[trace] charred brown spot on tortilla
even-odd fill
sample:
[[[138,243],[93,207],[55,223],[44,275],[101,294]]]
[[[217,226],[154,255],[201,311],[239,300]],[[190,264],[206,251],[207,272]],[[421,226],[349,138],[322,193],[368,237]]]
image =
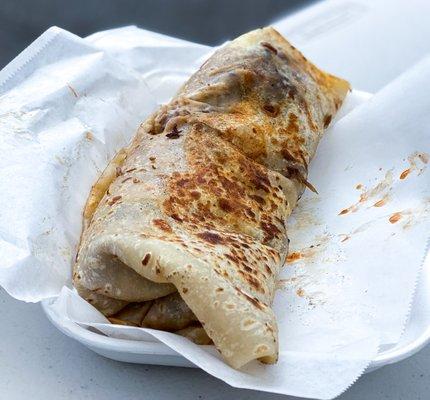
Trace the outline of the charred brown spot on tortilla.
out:
[[[156,227],[166,232],[172,233],[173,231],[171,227],[165,220],[161,219],[154,219],[152,222]]]
[[[318,128],[314,121],[314,120],[311,113],[309,109],[309,107],[306,101],[302,101],[302,106],[305,112],[305,115],[309,126],[312,131],[317,131]]]
[[[252,218],[253,219],[254,219],[256,215],[255,214],[250,208],[246,208],[245,210],[245,214]]]
[[[292,155],[288,149],[289,148],[282,148],[281,151],[281,153],[284,159],[293,163],[296,163],[297,161],[297,159]]]
[[[265,234],[264,241],[267,242],[271,240],[276,236],[281,233],[281,232],[277,226],[269,222],[263,222],[262,220],[261,225],[261,226]]]
[[[109,199],[107,203],[110,207],[111,206],[116,203],[122,199],[122,196],[120,195],[112,197],[110,200]]]
[[[218,200],[218,204],[221,209],[226,212],[230,212],[234,210],[236,208],[234,204],[234,202],[224,198],[221,198]]]
[[[286,128],[285,129],[285,133],[290,136],[299,141],[299,143],[304,140],[303,139],[303,138],[297,136],[299,132],[299,128],[298,117],[297,115],[293,113],[289,113],[288,118],[288,124]]]
[[[196,191],[192,191],[191,190],[190,195],[194,200],[197,200],[201,198],[201,193]]]
[[[276,48],[274,46],[267,42],[261,42],[261,45],[269,50],[275,54],[279,53],[278,52]]]
[[[195,187],[194,185],[190,185],[190,179],[184,178],[177,180],[176,183],[177,186],[185,188]]]
[[[128,169],[124,172],[128,173],[132,172],[136,170],[136,168],[131,168],[129,169]]]
[[[151,256],[151,254],[149,253],[147,253],[142,260],[142,265],[145,266],[147,265],[150,260]]]
[[[116,167],[115,171],[116,173],[116,177],[118,177],[122,175],[122,172],[121,167]]]
[[[326,115],[324,118],[324,128],[326,128],[330,125],[332,118],[332,116],[330,115]]]
[[[166,135],[167,138],[172,139],[176,139],[180,137],[180,132],[182,132],[180,129],[179,131],[176,125],[174,125],[172,131],[167,134]]]
[[[265,203],[265,199],[258,195],[249,195],[250,198],[254,200],[261,205],[264,205]]]
[[[214,232],[204,231],[206,232],[197,233],[197,236],[201,239],[209,243],[214,244],[220,244],[224,243],[224,239],[218,234]]]
[[[133,178],[132,177],[129,177],[125,178],[123,181],[122,179],[122,183],[124,183],[129,180]]]
[[[234,262],[232,263],[239,264],[239,260],[237,256],[230,254],[226,254],[225,257],[230,260]]]
[[[252,305],[261,310],[265,309],[265,305],[259,300],[255,297],[250,296],[239,288],[237,287],[235,287],[236,291],[245,297]]]
[[[263,104],[263,109],[267,115],[271,116],[272,117],[276,117],[278,116],[280,112],[280,108],[278,105],[274,104],[265,104],[264,106]]]
[[[250,175],[251,182],[253,183],[256,189],[260,189],[264,191],[269,192],[269,190],[271,186],[270,181],[268,177],[268,175],[257,169],[251,172]]]

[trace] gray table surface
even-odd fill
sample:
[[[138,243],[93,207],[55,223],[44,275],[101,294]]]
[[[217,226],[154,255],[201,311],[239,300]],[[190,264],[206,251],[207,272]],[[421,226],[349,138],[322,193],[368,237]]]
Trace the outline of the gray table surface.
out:
[[[260,400],[289,399],[289,397],[233,388],[200,370],[194,369],[131,364],[118,362],[101,357],[58,331],[49,323],[39,304],[26,304],[12,298],[0,289],[0,314],[2,323],[0,333],[0,400],[44,400],[101,399],[105,400],[170,399],[232,399],[239,400],[246,399]],[[428,399],[430,394],[430,347],[427,347],[413,357],[363,376],[355,385],[339,398],[343,400],[372,400],[376,399],[405,400]]]

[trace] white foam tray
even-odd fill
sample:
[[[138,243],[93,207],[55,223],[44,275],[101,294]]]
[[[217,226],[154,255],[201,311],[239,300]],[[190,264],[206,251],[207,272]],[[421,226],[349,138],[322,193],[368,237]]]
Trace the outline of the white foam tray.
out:
[[[49,299],[42,302],[42,307],[48,318],[58,329],[68,336],[78,341],[93,351],[105,357],[120,361],[143,364],[149,364],[186,367],[197,367],[179,354],[171,349],[163,343],[138,341],[111,338],[84,328],[73,322],[66,323],[59,319],[49,306],[53,299]],[[384,346],[365,372],[370,372],[383,366],[400,361],[416,353],[430,341],[430,254],[428,252],[411,309],[411,314],[400,341],[395,346]]]

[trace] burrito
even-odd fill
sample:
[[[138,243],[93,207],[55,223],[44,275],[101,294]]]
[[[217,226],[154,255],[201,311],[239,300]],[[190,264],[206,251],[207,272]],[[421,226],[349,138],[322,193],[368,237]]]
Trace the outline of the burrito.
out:
[[[174,332],[202,345],[213,344],[230,366],[239,368],[252,360],[275,364],[278,357],[278,330],[272,306],[278,274],[288,254],[287,220],[304,189],[316,190],[308,180],[308,167],[323,133],[334,117],[349,89],[347,82],[319,70],[270,26],[245,34],[216,51],[184,85],[168,104],[161,107],[141,125],[130,144],[117,153],[93,187],[84,210],[84,226],[73,274],[74,285],[80,295],[115,323]]]

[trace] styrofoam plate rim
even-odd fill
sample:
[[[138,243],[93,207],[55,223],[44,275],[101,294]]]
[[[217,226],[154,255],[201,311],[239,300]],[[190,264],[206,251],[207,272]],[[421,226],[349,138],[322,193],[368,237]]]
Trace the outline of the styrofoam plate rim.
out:
[[[53,325],[66,335],[78,341],[90,349],[103,356],[120,361],[144,364],[151,364],[171,366],[196,367],[196,366],[166,345],[160,342],[139,341],[120,339],[108,337],[96,332],[90,331],[71,321],[67,321],[59,317],[50,306],[54,299],[47,299],[42,302],[43,310]],[[370,372],[383,366],[400,361],[414,354],[430,342],[430,254],[428,252],[418,284],[410,315],[401,339],[397,344],[379,352],[366,371]]]

